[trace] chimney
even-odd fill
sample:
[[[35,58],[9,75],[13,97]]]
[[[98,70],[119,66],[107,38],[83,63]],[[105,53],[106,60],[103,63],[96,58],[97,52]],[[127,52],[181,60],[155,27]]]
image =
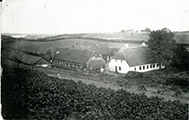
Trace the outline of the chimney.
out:
[[[142,46],[146,46],[145,42],[142,42]]]
[[[127,44],[125,44],[125,48],[129,48],[129,45]]]

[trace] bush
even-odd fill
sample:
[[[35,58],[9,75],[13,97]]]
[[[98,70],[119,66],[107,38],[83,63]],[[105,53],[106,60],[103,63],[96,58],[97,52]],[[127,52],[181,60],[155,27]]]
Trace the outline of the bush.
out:
[[[129,87],[131,87],[131,83],[127,80],[117,80],[116,82],[116,86],[117,85],[121,87],[131,88]]]
[[[178,88],[174,93],[173,96],[176,97],[182,97],[184,94],[182,90]]]
[[[144,85],[139,85],[138,88],[139,91],[143,91],[146,92],[147,90],[146,86]]]
[[[184,104],[177,101],[169,101],[165,102],[162,98],[154,97],[149,98],[143,94],[136,94],[127,92],[124,90],[118,90],[116,91],[111,89],[99,88],[91,84],[87,85],[80,81],[76,83],[72,80],[60,79],[52,77],[49,77],[43,73],[35,71],[22,69],[14,69],[16,70],[6,71],[8,70],[3,71],[2,84],[2,112],[4,119],[64,119],[72,117],[79,119],[89,120],[94,119],[121,120],[131,120],[144,119],[148,120],[152,119],[157,120],[169,119],[172,120],[176,119],[183,120],[188,120],[188,104]]]
[[[181,88],[184,92],[188,92],[189,88],[189,79],[182,78],[176,77],[169,77],[166,79],[166,83],[164,84],[169,85],[171,85],[181,87]]]
[[[143,73],[131,71],[129,71],[125,76],[125,78],[143,78]]]

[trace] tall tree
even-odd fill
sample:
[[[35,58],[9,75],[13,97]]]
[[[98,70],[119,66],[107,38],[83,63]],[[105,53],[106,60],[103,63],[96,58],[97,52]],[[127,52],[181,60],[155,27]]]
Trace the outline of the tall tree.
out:
[[[158,62],[160,66],[160,71],[161,69],[161,65],[169,66],[171,64],[173,57],[177,54],[174,52],[176,48],[176,44],[174,38],[173,39],[174,35],[169,29],[169,31],[166,29],[161,29],[163,30],[159,30],[150,32],[148,43],[147,43],[150,50],[149,53],[149,59],[152,61]]]

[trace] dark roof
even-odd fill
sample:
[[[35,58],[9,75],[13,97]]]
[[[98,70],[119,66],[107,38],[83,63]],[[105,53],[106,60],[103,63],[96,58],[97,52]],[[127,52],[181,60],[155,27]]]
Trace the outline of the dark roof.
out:
[[[53,59],[56,60],[70,61],[71,62],[80,63],[84,64],[87,63],[87,62],[91,57],[93,54],[93,52],[85,50],[78,50],[70,49],[62,48],[58,48],[56,52]]]
[[[94,51],[99,54],[109,54],[109,48],[106,46],[93,46],[90,48],[93,52]]]
[[[36,62],[35,65],[50,64],[50,62],[46,60],[41,58],[41,59]]]
[[[147,56],[148,56],[148,48],[143,46],[142,47],[128,48],[123,48],[118,51],[113,57],[113,59],[126,60],[129,65],[130,66],[134,66],[146,64],[150,63],[150,62]]]
[[[47,50],[46,53],[41,57],[44,59],[48,61],[52,60],[53,54],[52,52],[51,54],[51,49]]]
[[[21,58],[20,57],[21,62],[25,63],[26,64],[33,65],[41,59],[43,59],[41,57],[30,55],[27,54],[25,55]]]

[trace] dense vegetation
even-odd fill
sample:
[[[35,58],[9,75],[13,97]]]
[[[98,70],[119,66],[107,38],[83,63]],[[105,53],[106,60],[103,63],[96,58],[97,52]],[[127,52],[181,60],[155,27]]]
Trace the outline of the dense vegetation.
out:
[[[108,120],[112,119],[117,120],[123,119],[126,120],[140,120],[138,119],[147,120],[188,120],[188,104],[183,104],[178,101],[169,101],[165,102],[163,99],[156,97],[147,98],[144,94],[134,94],[121,90],[116,91],[109,89],[102,88],[98,88],[93,85],[87,85],[81,82],[76,83],[72,80],[62,80],[53,77],[49,77],[43,73],[35,71],[22,69],[11,69],[13,70],[4,69],[2,79],[2,108],[3,117],[7,119],[62,119],[67,118],[71,116],[75,118],[87,120],[98,119],[103,120],[107,119]]]
[[[181,89],[183,92],[188,93],[189,91],[189,77],[186,72],[175,73],[175,72],[168,69],[169,70],[157,71],[143,73],[133,72],[132,71],[128,72],[129,73],[125,75],[125,79],[128,79],[129,81],[133,81],[137,80],[138,83],[146,85],[155,87],[160,86],[161,86],[168,90],[178,91],[176,90]]]
[[[158,30],[150,32],[149,39],[147,43],[148,45],[149,50],[150,48],[149,55],[149,59],[152,61],[156,61],[160,64],[162,64],[166,66],[168,68],[175,67],[178,69],[186,70],[188,69],[187,66],[188,66],[187,62],[187,55],[188,53],[186,49],[181,44],[177,44],[174,38],[174,33],[169,30],[170,29],[165,28],[161,30]]]

